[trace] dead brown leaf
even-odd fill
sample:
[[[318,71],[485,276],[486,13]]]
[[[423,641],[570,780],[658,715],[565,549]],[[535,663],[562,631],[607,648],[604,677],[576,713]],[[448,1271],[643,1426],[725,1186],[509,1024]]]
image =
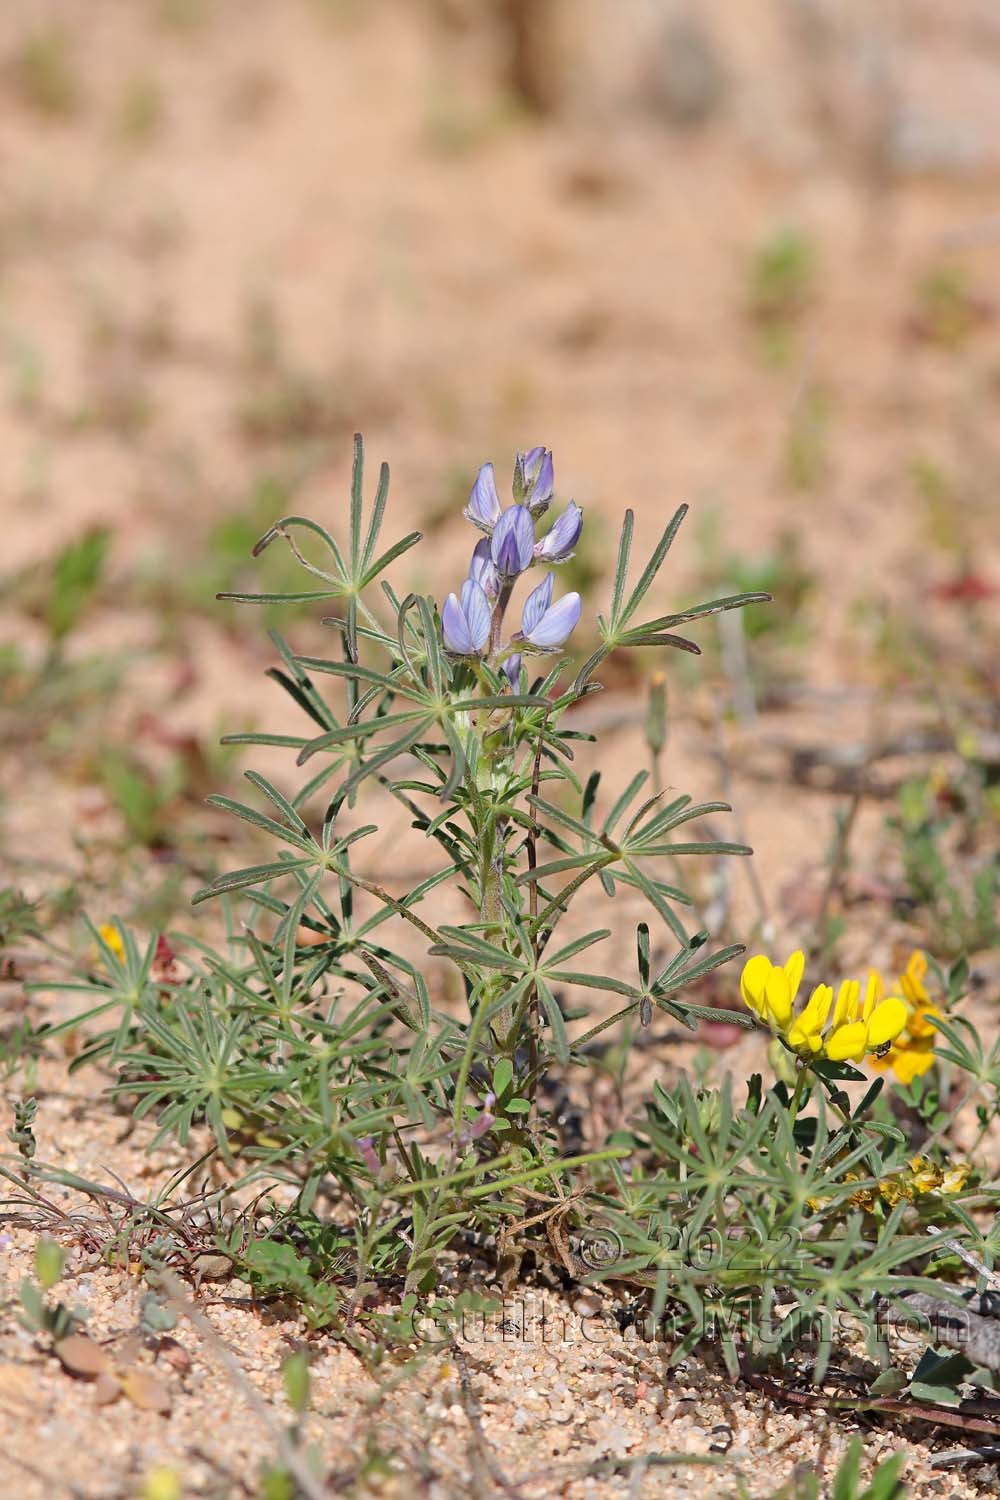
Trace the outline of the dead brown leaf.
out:
[[[171,1411],[171,1397],[166,1385],[154,1375],[145,1370],[134,1368],[125,1371],[120,1377],[121,1387],[124,1393],[133,1404],[141,1409],[167,1414]]]
[[[70,1374],[83,1379],[96,1379],[111,1372],[111,1362],[105,1350],[91,1338],[83,1334],[72,1334],[54,1344],[54,1351],[64,1367]]]

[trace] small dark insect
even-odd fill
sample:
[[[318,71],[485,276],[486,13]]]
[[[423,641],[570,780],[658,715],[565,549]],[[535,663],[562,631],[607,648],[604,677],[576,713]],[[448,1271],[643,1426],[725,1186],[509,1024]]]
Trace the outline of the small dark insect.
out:
[[[874,1055],[877,1059],[883,1059],[887,1056],[891,1049],[892,1045],[892,1041],[886,1041],[875,1048]]]

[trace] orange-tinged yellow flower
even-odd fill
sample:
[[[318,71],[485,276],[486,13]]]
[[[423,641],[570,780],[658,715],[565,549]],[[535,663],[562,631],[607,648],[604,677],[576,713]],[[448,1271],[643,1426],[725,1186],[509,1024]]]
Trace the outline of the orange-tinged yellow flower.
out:
[[[835,999],[831,985],[817,984],[805,1005],[796,1012],[795,1004],[805,964],[804,954],[798,950],[780,967],[762,954],[747,960],[741,976],[741,994],[745,1004],[794,1051],[807,1060],[823,1057],[837,1061],[859,1061],[866,1055],[888,1047],[907,1025],[907,1005],[898,996],[884,998],[878,977],[870,974],[863,1000],[859,981],[845,980],[840,984]]]
[[[932,1003],[924,982],[928,967],[927,958],[919,949],[910,955],[904,974],[899,977],[898,985],[907,1005],[907,1018],[905,1028],[894,1040],[886,1056],[873,1061],[873,1066],[879,1070],[891,1069],[902,1083],[907,1084],[930,1069],[934,1061],[934,1049],[938,1033],[931,1023],[932,1018],[942,1016],[942,1011]],[[868,978],[882,988],[882,978],[873,970]]]

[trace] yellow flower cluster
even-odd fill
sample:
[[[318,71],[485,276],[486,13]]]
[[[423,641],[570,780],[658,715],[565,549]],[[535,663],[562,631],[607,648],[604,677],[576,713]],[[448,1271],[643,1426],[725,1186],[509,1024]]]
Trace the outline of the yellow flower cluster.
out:
[[[894,1039],[886,1057],[872,1060],[872,1066],[880,1070],[891,1068],[902,1083],[906,1084],[929,1069],[934,1062],[934,1048],[938,1034],[930,1019],[942,1015],[942,1011],[932,1003],[924,984],[928,963],[926,956],[916,949],[910,956],[905,973],[898,979],[898,987],[907,1004],[907,1019],[905,1029]],[[872,971],[881,993],[884,989],[881,976]]]
[[[909,1014],[904,1000],[896,996],[884,998],[877,974],[870,973],[863,998],[858,980],[842,980],[835,996],[831,985],[818,984],[805,1005],[796,1013],[795,1004],[805,965],[804,953],[797,951],[780,967],[763,955],[756,955],[746,962],[741,977],[741,994],[746,1005],[797,1054],[807,1060],[861,1061],[866,1055],[885,1053],[906,1028]]]

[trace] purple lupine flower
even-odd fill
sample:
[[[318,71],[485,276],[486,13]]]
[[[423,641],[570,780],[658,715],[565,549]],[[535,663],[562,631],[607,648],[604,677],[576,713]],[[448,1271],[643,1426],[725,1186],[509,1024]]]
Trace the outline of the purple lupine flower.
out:
[[[582,531],[583,515],[581,508],[571,500],[567,506],[546,535],[534,548],[534,556],[536,560],[554,564],[565,562],[572,556]]]
[[[522,662],[522,654],[514,651],[504,662],[501,670],[508,679],[512,692],[517,693],[520,687],[520,678]]]
[[[525,635],[539,622],[551,605],[555,575],[549,571],[542,581],[526,598],[522,611],[522,631]]]
[[[364,1137],[356,1140],[355,1144],[362,1159],[372,1174],[377,1176],[381,1169],[381,1163],[375,1149],[372,1137]]]
[[[469,577],[481,587],[490,601],[496,600],[499,590],[499,581],[491,556],[491,546],[489,537],[484,537],[476,544],[470,564]]]
[[[493,530],[490,541],[491,557],[501,584],[510,583],[529,566],[533,558],[535,538],[532,518],[527,508],[521,505],[515,505],[503,511]]]
[[[569,593],[553,606],[551,601],[555,575],[549,573],[543,581],[526,599],[522,613],[522,629],[514,636],[514,640],[537,652],[544,653],[558,650],[565,642],[580,618],[581,602],[578,592]]]
[[[492,1091],[483,1098],[483,1110],[464,1126],[457,1138],[457,1142],[460,1146],[464,1146],[484,1136],[496,1122],[495,1117],[491,1112],[496,1102],[496,1096]]]
[[[525,504],[534,516],[540,516],[547,510],[552,499],[554,490],[554,475],[552,452],[541,446],[537,446],[525,453],[519,453],[516,458],[513,483],[513,494],[516,502]]]
[[[469,501],[463,512],[466,518],[482,530],[489,534],[501,516],[501,507],[495,480],[493,463],[486,463],[480,469],[471,491]]]
[[[468,577],[462,586],[460,599],[453,593],[448,596],[442,611],[442,634],[446,650],[457,656],[482,656],[490,635],[492,610],[484,590],[474,579]]]

